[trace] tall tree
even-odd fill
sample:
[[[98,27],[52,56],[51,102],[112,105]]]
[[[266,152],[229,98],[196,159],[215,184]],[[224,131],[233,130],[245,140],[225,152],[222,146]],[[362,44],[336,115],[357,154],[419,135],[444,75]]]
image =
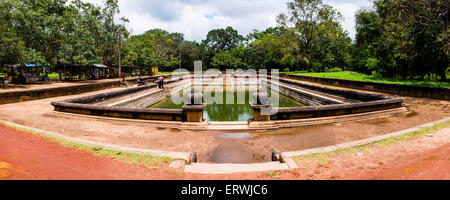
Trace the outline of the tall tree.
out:
[[[118,61],[119,54],[122,51],[119,51],[121,43],[127,38],[129,34],[124,25],[129,20],[124,17],[120,18],[120,22],[118,25],[115,21],[116,16],[120,13],[118,5],[118,0],[106,0],[105,6],[102,10],[102,21],[103,21],[100,32],[100,54],[102,58],[103,64],[110,66],[115,65]]]
[[[323,4],[322,0],[296,0],[287,3],[288,15],[283,13],[279,15],[277,20],[280,26],[284,28],[296,42],[291,47],[292,55],[296,55],[310,72],[311,68],[312,52],[315,40],[321,35],[327,34],[327,32],[336,32],[336,30],[339,26],[339,22],[342,18],[341,14],[327,4]]]
[[[441,80],[446,80],[446,70],[449,66],[449,47],[450,39],[449,37],[450,29],[448,24],[449,20],[449,1],[433,0],[418,0],[414,1],[394,0],[377,0],[375,3],[376,10],[380,16],[380,31],[386,39],[383,45],[394,50],[394,58],[398,66],[398,74],[405,78],[414,78],[418,77],[422,78],[426,77],[430,78],[432,74],[437,74]]]
[[[238,46],[243,40],[243,36],[239,35],[238,31],[230,27],[223,29],[215,29],[208,32],[206,39],[202,41],[203,50],[202,55],[203,60],[208,67],[211,61],[215,54],[223,51],[230,50]]]

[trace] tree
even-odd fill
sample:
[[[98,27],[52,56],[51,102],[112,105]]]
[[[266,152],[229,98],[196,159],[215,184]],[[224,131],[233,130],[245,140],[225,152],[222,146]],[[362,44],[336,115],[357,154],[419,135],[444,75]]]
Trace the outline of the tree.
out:
[[[120,24],[115,24],[115,18],[118,13],[120,13],[118,5],[118,0],[106,0],[105,6],[102,10],[102,23],[98,40],[100,48],[99,53],[102,58],[103,65],[111,66],[119,62],[118,61],[119,53],[123,53],[119,51],[120,47],[120,43],[127,38],[129,34],[124,25],[129,20],[125,18],[120,18]]]
[[[228,27],[224,29],[215,29],[208,32],[206,39],[202,41],[202,48],[203,46],[202,55],[202,59],[208,67],[212,58],[216,54],[223,51],[230,50],[238,46],[243,40],[243,36],[239,35],[237,30],[236,30],[231,27]]]
[[[170,33],[164,30],[157,29],[153,29],[148,31],[141,35],[133,36],[126,42],[125,46],[127,50],[127,54],[125,55],[124,62],[130,65],[138,66],[143,67],[148,69],[152,66],[159,66],[161,71],[172,70],[179,67],[180,62],[180,54],[181,46],[184,40],[183,35],[179,33]]]
[[[226,50],[218,53],[212,58],[211,66],[217,69],[224,71],[227,69],[244,69],[247,67],[245,63],[239,58],[236,56],[232,54],[234,53],[230,50]]]
[[[336,31],[339,26],[338,21],[342,19],[341,14],[328,5],[322,3],[322,0],[295,0],[287,4],[289,16],[283,13],[279,15],[277,20],[280,26],[284,28],[289,35],[295,42],[290,48],[291,54],[294,55],[305,65],[307,70],[310,71],[311,69],[312,52],[314,43],[320,35],[325,35]]]
[[[226,50],[230,50],[236,47],[242,42],[243,38],[242,36],[237,33],[239,32],[231,27],[227,27],[226,29],[215,29],[208,32],[207,37],[203,42],[207,47],[215,52],[225,51]]]
[[[397,64],[397,73],[404,78],[431,78],[433,74],[437,74],[441,80],[446,80],[446,70],[449,66],[449,36],[450,30],[448,25],[449,19],[449,1],[431,0],[403,1],[404,0],[376,0],[375,7],[380,17],[380,31],[385,39],[383,42],[384,47],[394,50],[393,58]]]

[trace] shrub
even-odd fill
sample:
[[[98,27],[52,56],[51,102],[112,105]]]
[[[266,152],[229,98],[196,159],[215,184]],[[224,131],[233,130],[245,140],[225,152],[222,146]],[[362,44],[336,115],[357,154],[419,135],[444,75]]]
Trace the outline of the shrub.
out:
[[[326,70],[329,72],[342,72],[342,69],[338,67],[333,67],[333,68]]]
[[[324,69],[323,65],[319,62],[313,62],[311,66],[311,70],[314,72],[322,72]]]

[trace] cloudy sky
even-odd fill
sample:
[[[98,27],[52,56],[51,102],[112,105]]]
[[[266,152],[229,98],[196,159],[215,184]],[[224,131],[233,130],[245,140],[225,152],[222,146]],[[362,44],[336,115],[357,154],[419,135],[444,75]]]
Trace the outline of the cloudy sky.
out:
[[[186,39],[200,41],[205,38],[209,30],[231,26],[239,31],[240,35],[245,35],[255,30],[262,30],[272,26],[276,26],[276,15],[287,11],[286,4],[290,0],[119,0],[120,11],[120,15],[127,18],[131,21],[127,26],[133,35],[140,34],[150,29],[157,28],[168,30],[170,32],[179,32],[184,33]],[[370,0],[324,0],[324,2],[332,6],[340,11],[345,19],[342,23],[344,29],[349,32],[350,37],[354,38],[355,32],[354,14],[360,8],[367,8],[371,6]],[[90,2],[97,5],[102,5],[105,0],[83,0],[86,2]]]

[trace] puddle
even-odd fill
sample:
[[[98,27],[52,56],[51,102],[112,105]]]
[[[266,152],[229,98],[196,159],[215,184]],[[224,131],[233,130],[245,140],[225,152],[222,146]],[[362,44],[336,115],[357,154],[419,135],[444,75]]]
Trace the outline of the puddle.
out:
[[[179,129],[172,128],[170,129],[169,130],[169,131],[174,133],[183,131]]]
[[[417,112],[411,111],[409,112],[411,113],[406,114],[406,116],[407,118],[416,116],[419,114]]]
[[[208,162],[217,163],[252,163],[261,162],[261,160],[257,158],[251,153],[245,150],[240,144],[234,143],[225,143],[227,144],[222,144],[215,148],[212,153],[211,157],[208,158]]]
[[[218,134],[217,133],[216,138],[223,139],[237,139],[235,140],[242,139],[249,139],[254,138],[248,133],[220,133],[222,134]]]
[[[378,125],[382,125],[386,123],[390,122],[390,120],[386,118],[377,118],[375,119],[370,119],[359,122],[359,123],[366,124]]]

